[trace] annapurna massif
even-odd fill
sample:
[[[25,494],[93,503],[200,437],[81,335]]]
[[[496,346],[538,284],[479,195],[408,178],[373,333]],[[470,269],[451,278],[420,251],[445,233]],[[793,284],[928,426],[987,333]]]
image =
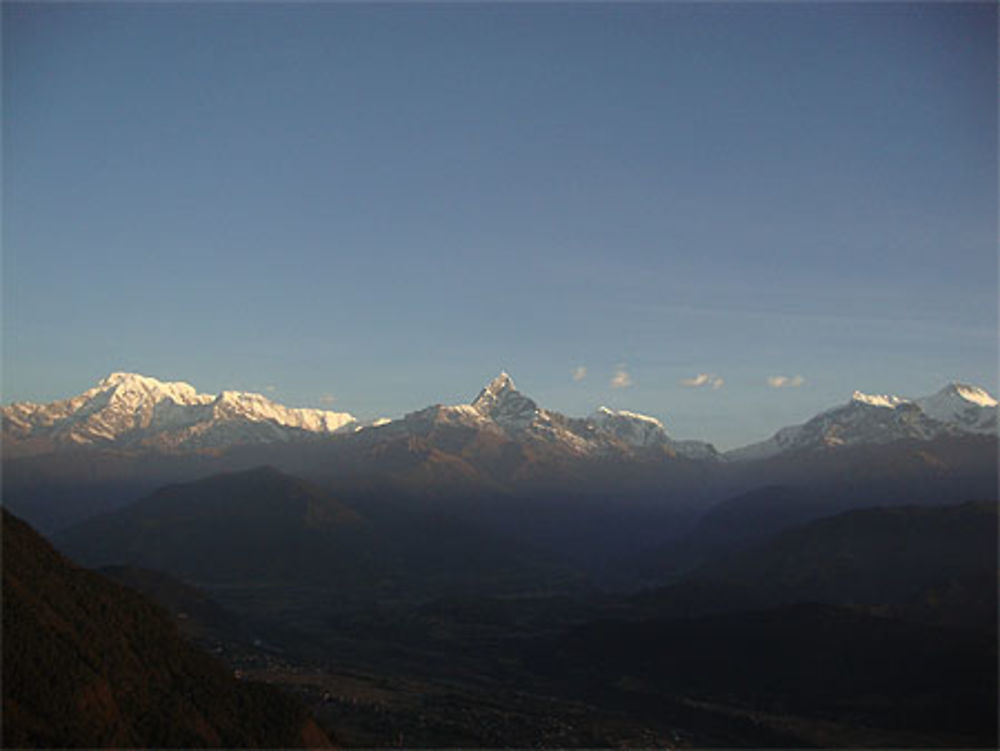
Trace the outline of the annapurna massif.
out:
[[[912,399],[855,392],[847,403],[824,411],[803,424],[783,428],[766,440],[721,454],[707,441],[672,439],[659,419],[634,412],[600,407],[585,418],[573,418],[542,407],[519,390],[505,371],[489,382],[469,404],[429,406],[394,420],[360,421],[347,412],[285,407],[256,392],[224,391],[217,395],[203,394],[185,382],[166,382],[134,373],[115,372],[78,396],[45,404],[21,402],[2,407],[4,445],[7,453],[38,453],[65,448],[87,447],[180,453],[220,450],[235,446],[304,440],[364,432],[367,442],[407,434],[422,435],[437,427],[463,428],[495,434],[507,440],[546,445],[575,456],[635,453],[650,457],[660,453],[692,460],[739,461],[762,459],[793,452],[906,439],[927,440],[964,433],[997,434],[997,400],[979,387],[953,383],[930,396]]]

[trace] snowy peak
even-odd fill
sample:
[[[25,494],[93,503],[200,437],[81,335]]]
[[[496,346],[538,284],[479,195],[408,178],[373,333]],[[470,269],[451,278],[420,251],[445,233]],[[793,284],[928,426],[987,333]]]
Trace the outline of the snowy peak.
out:
[[[330,433],[347,428],[356,422],[350,414],[311,409],[292,409],[276,404],[260,394],[226,391],[218,395],[200,394],[188,383],[163,381],[136,373],[114,372],[78,397],[43,405],[21,403],[2,408],[4,436],[9,439],[40,441],[44,444],[159,448],[168,450],[218,448],[244,443],[282,441],[312,433]]]
[[[492,419],[504,427],[516,430],[526,428],[543,414],[535,402],[517,390],[511,377],[506,372],[502,372],[483,388],[471,404],[472,408],[484,416]]]
[[[591,418],[597,420],[604,420],[618,418],[651,425],[663,430],[663,425],[661,421],[654,417],[625,410],[614,410],[602,405],[592,413]]]
[[[112,390],[118,393],[144,393],[154,397],[171,398],[180,401],[198,396],[194,387],[185,382],[164,382],[154,378],[135,373],[121,372],[113,372],[99,382],[97,388],[101,390]]]
[[[982,388],[960,383],[951,383],[933,395],[916,400],[916,404],[931,418],[969,432],[982,433],[997,433],[998,401]]]
[[[602,406],[590,415],[589,420],[599,428],[610,433],[628,445],[634,447],[645,447],[666,444],[668,440],[662,423],[656,418],[624,410],[618,411]]]
[[[934,396],[940,397],[957,398],[979,407],[994,407],[998,406],[998,401],[982,388],[966,384],[958,383],[951,383],[944,388]]]
[[[356,422],[349,413],[338,413],[324,410],[303,408],[289,408],[274,402],[260,394],[251,392],[223,391],[213,402],[213,411],[216,416],[223,419],[243,419],[253,421],[271,421],[280,425],[319,433],[334,432]]]
[[[690,459],[707,460],[718,460],[719,454],[713,445],[702,441],[692,440],[677,441],[668,436],[661,421],[653,417],[624,410],[614,410],[602,405],[590,415],[588,420],[599,429],[610,434],[632,448],[643,449],[660,446],[670,449],[678,456]]]
[[[677,455],[693,459],[718,459],[718,452],[709,444],[697,441],[676,442],[666,435],[662,423],[656,418],[636,413],[600,407],[588,418],[574,418],[539,407],[535,401],[518,391],[509,373],[502,372],[482,389],[470,404],[449,406],[437,405],[409,414],[386,427],[381,435],[386,437],[403,434],[425,437],[454,428],[462,429],[465,438],[453,436],[446,441],[469,440],[467,430],[484,431],[532,447],[550,456],[642,458],[646,460],[664,456]],[[378,437],[369,433],[371,441]]]
[[[892,395],[871,395],[855,390],[850,401],[871,406],[888,408],[893,409],[901,405],[910,402],[907,399]]]
[[[932,396],[913,399],[889,395],[871,395],[855,390],[849,402],[821,413],[804,424],[783,428],[767,440],[727,452],[727,458],[738,461],[766,458],[787,452],[863,444],[879,444],[903,439],[928,440],[959,433],[976,433],[997,434],[997,401],[982,388],[953,382]]]
[[[193,386],[185,382],[165,382],[135,373],[115,372],[98,382],[97,387],[85,393],[84,396],[106,394],[109,401],[134,406],[146,404],[155,404],[167,400],[183,405],[204,404],[211,402],[211,396],[198,394]]]
[[[483,414],[489,414],[495,405],[511,393],[518,393],[513,380],[507,372],[503,371],[488,383],[471,403],[473,407]]]

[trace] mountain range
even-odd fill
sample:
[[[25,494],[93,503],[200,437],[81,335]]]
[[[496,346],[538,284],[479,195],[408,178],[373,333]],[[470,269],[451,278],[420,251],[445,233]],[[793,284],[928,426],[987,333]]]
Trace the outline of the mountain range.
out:
[[[54,531],[142,497],[165,484],[268,465],[336,492],[339,497],[364,496],[364,503],[451,498],[447,513],[490,517],[505,531],[524,536],[534,544],[574,546],[586,557],[593,542],[624,551],[638,544],[653,546],[690,526],[712,505],[768,485],[802,487],[837,486],[796,505],[795,520],[871,502],[954,502],[993,497],[996,483],[996,402],[985,390],[954,384],[925,399],[856,395],[848,402],[756,445],[721,454],[708,442],[674,440],[659,420],[638,413],[599,408],[586,417],[570,417],[543,407],[519,390],[506,372],[493,379],[467,404],[430,406],[394,419],[363,424],[349,414],[286,408],[260,395],[226,391],[217,396],[199,394],[190,384],[162,382],[134,374],[116,373],[77,397],[44,405],[19,403],[3,407],[3,502],[44,532]]]
[[[600,407],[590,418],[574,419],[543,408],[517,390],[509,374],[502,373],[485,386],[469,405],[434,405],[394,420],[382,419],[363,424],[348,413],[282,406],[257,393],[225,391],[216,396],[198,393],[194,387],[184,382],[163,382],[140,374],[116,372],[76,397],[45,404],[15,403],[1,408],[6,449],[21,456],[66,448],[90,447],[171,453],[203,452],[243,445],[279,443],[372,429],[378,438],[390,438],[401,433],[424,434],[433,426],[483,430],[529,442],[557,445],[574,454],[603,454],[648,449],[701,458],[718,454],[710,445],[696,441],[673,442],[656,418]]]
[[[557,451],[568,456],[666,456],[709,461],[744,461],[803,451],[907,439],[927,440],[960,433],[997,434],[997,401],[981,388],[953,382],[932,396],[915,399],[855,392],[848,402],[821,413],[804,424],[783,428],[765,441],[721,453],[705,441],[672,439],[657,418],[601,406],[586,418],[569,417],[544,408],[518,390],[507,372],[496,376],[469,404],[429,406],[393,420],[383,419],[364,424],[346,412],[284,407],[257,393],[224,391],[217,395],[201,394],[188,383],[163,381],[133,373],[115,372],[78,396],[46,404],[16,403],[1,408],[5,451],[14,456],[85,447],[168,453],[193,453],[225,450],[238,446],[296,442],[323,437],[365,432],[366,443],[407,435],[425,436],[436,429],[461,429]]]
[[[392,420],[363,424],[346,413],[288,409],[259,395],[226,392],[216,397],[131,374],[114,374],[81,396],[48,405],[4,407],[3,504],[44,529],[62,553],[158,596],[201,636],[219,640],[236,668],[262,659],[266,676],[295,685],[303,679],[286,661],[448,681],[449,697],[438,709],[370,707],[366,748],[407,742],[437,747],[450,740],[455,716],[496,735],[460,735],[504,747],[535,736],[565,747],[578,735],[545,734],[513,712],[529,693],[627,713],[629,730],[657,728],[653,735],[627,735],[633,745],[665,746],[694,727],[689,745],[995,746],[997,403],[986,391],[957,383],[920,399],[862,394],[753,446],[722,454],[706,442],[674,440],[655,417],[601,407],[583,418],[543,408],[502,372],[464,405],[432,405]],[[359,728],[358,705],[340,700],[339,677],[327,688],[298,684],[327,726]],[[457,684],[490,693],[490,709],[465,715]],[[31,699],[33,725],[41,728],[45,698],[30,680],[16,693]],[[70,613],[88,607],[58,586]],[[9,591],[45,598],[43,583]],[[497,690],[525,691],[494,705]],[[85,639],[73,649],[95,661]],[[528,703],[547,719],[553,705]],[[113,621],[98,627],[103,636],[118,633]]]
[[[46,404],[18,403],[2,408],[4,440],[7,450],[31,453],[76,446],[108,447],[170,451],[192,451],[223,448],[239,444],[276,442],[352,429],[359,424],[352,415],[315,409],[286,408],[256,393],[224,391],[217,395],[201,394],[185,382],[165,382],[133,373],[115,372],[78,396]]]
[[[912,400],[892,395],[868,395],[856,390],[847,403],[823,412],[803,424],[783,428],[767,440],[727,452],[726,457],[731,460],[749,460],[766,458],[780,454],[864,444],[878,444],[907,439],[926,441],[940,437],[965,433],[997,435],[997,401],[982,388],[952,382],[933,395]]]

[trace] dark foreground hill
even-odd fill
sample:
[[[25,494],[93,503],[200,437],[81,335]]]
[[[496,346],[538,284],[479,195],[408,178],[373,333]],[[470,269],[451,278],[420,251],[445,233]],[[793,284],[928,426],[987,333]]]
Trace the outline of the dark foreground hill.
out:
[[[238,682],[226,668],[182,639],[167,614],[140,595],[70,563],[22,521],[3,510],[3,747],[253,747],[257,748],[328,747],[330,741],[295,700],[267,685]]]

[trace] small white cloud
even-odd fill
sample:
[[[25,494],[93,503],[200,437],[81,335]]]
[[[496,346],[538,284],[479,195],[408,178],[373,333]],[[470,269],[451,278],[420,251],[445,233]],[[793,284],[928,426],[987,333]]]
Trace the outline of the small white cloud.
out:
[[[575,383],[581,381],[586,378],[587,374],[587,368],[581,365],[573,369],[572,374],[572,379]]]
[[[615,372],[610,382],[610,386],[616,389],[628,387],[632,385],[632,380],[630,375],[623,367],[619,367]]]
[[[767,379],[767,384],[773,388],[798,387],[802,385],[805,379],[800,375],[796,375],[794,376],[769,376]]]
[[[700,374],[692,378],[681,379],[681,384],[690,387],[699,387],[707,384],[710,377],[708,374]]]
[[[332,394],[327,393],[319,396],[319,402],[324,406],[329,406],[333,405],[336,399]]]
[[[681,379],[681,385],[688,387],[709,387],[714,390],[721,388],[725,382],[723,378],[712,374],[702,373],[690,378]]]

